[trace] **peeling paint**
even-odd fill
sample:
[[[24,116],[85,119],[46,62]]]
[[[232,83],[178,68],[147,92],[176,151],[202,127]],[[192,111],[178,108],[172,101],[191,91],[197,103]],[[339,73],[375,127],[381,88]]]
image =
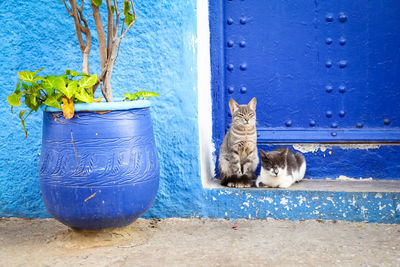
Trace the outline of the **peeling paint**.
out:
[[[375,149],[379,149],[381,146],[381,144],[340,144],[334,145],[314,144],[294,144],[292,145],[293,149],[297,150],[303,153],[314,153],[319,151],[324,152],[328,150],[330,150],[334,147],[338,147],[342,149],[357,149],[364,150]],[[327,152],[331,155],[332,153],[331,151]]]
[[[335,202],[334,202],[332,197],[327,197],[326,199],[329,201],[335,206]]]
[[[300,207],[303,203],[304,202],[306,201],[306,198],[302,196],[300,196],[296,198],[299,199],[299,205]]]
[[[382,194],[378,193],[375,195],[375,198],[382,198]]]
[[[269,197],[265,197],[265,201],[266,200],[271,204],[273,201],[273,199]],[[400,207],[400,206],[399,205],[399,207]]]
[[[355,178],[349,177],[342,175],[339,176],[339,177],[334,180],[345,181],[372,181],[373,179],[372,177],[366,178]],[[330,179],[328,178],[328,180],[332,180]]]
[[[362,213],[365,214],[366,210],[367,211],[369,210],[363,206],[360,207],[362,208],[360,208]]]
[[[288,203],[288,199],[284,198],[282,198],[280,202],[280,204],[285,205]]]

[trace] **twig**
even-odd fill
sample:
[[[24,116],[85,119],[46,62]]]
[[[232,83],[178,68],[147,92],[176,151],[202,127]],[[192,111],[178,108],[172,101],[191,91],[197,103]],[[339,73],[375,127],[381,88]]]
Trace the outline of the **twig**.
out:
[[[116,15],[116,27],[115,25],[114,30],[113,39],[116,35],[119,27],[119,14],[120,14],[118,10],[117,2],[118,1],[114,0],[114,7]]]
[[[114,19],[111,10],[111,0],[108,0],[106,1],[107,5],[108,15],[108,19],[107,42],[107,60],[110,56],[111,58],[112,46],[112,39],[114,28]]]
[[[120,36],[116,44],[116,45],[118,48],[119,51],[119,47],[123,37],[125,36],[127,32],[133,25],[136,20],[137,19],[134,19],[131,24],[130,24],[122,35],[120,35]],[[117,57],[115,57],[114,62],[116,61]]]
[[[73,15],[69,9],[65,1],[66,0],[61,0],[64,4],[67,11],[70,16],[74,16]]]
[[[80,10],[82,13],[84,2],[84,0],[81,0],[81,5]]]

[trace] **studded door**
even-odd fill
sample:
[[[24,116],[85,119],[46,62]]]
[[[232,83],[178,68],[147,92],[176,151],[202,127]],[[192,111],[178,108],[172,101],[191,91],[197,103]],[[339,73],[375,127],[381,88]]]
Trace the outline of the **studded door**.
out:
[[[221,141],[231,120],[228,105],[229,98],[233,98],[241,104],[247,103],[253,96],[257,97],[258,142],[339,142],[400,141],[400,1],[396,0],[353,1],[319,0],[309,1],[285,0],[224,0],[222,1],[210,1],[210,18],[211,42],[214,133],[217,143]]]

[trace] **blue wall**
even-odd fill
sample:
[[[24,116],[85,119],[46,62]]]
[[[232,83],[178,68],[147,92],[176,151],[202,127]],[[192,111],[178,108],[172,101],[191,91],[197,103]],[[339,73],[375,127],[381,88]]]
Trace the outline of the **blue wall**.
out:
[[[382,192],[363,192],[307,190],[270,190],[256,189],[240,190],[224,188],[202,188],[200,175],[199,146],[197,111],[196,12],[196,1],[145,0],[135,2],[138,20],[123,41],[120,54],[114,70],[112,83],[115,98],[126,92],[139,89],[159,92],[161,96],[153,100],[152,114],[161,167],[160,187],[155,204],[144,216],[149,217],[183,217],[190,216],[226,218],[325,219],[400,223],[399,193],[389,190]],[[71,19],[67,14],[61,2],[41,0],[34,1],[0,1],[0,100],[0,140],[0,217],[22,217],[43,218],[48,216],[41,199],[38,177],[38,169],[41,140],[41,113],[33,114],[27,123],[29,136],[26,140],[16,113],[11,114],[5,97],[14,90],[17,79],[17,71],[44,68],[43,74],[60,74],[67,68],[77,70],[81,69],[81,55]],[[93,30],[91,66],[92,73],[99,73],[98,44]],[[91,13],[88,3],[85,11]],[[89,23],[93,26],[90,16]],[[391,153],[390,148],[386,155]]]
[[[122,96],[123,93],[139,89],[158,92],[162,97],[152,100],[152,114],[161,167],[160,190],[155,204],[148,216],[164,214],[175,216],[182,215],[181,211],[195,208],[201,192],[197,120],[197,112],[196,29],[196,0],[176,1],[145,0],[136,2],[137,22],[123,40],[119,57],[113,72],[112,88],[115,97]],[[41,112],[32,115],[27,122],[29,138],[25,139],[17,114],[11,114],[6,98],[14,89],[18,79],[17,72],[24,70],[33,70],[44,67],[43,74],[60,74],[66,69],[81,70],[81,55],[71,18],[60,1],[34,1],[20,0],[18,1],[1,1],[0,6],[0,88],[0,112],[0,140],[0,217],[49,217],[41,200],[38,178],[38,169],[41,140]],[[99,73],[98,44],[94,27],[92,32],[91,73]],[[85,12],[91,15],[90,2],[86,1]],[[94,26],[93,19],[88,15],[89,23]],[[190,190],[197,187],[197,194]],[[179,212],[175,207],[179,202]]]

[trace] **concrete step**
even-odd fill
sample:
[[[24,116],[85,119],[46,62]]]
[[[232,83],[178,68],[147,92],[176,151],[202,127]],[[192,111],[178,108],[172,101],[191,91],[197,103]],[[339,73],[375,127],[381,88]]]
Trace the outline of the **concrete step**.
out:
[[[305,179],[287,189],[265,188],[253,188],[243,189],[229,188],[220,186],[217,180],[209,184],[205,190],[205,195],[207,202],[205,213],[214,218],[225,218],[234,219],[238,218],[261,219],[271,218],[276,219],[303,220],[329,220],[360,221],[382,223],[400,223],[400,180],[380,180],[364,179],[360,180],[342,178],[334,180]]]

